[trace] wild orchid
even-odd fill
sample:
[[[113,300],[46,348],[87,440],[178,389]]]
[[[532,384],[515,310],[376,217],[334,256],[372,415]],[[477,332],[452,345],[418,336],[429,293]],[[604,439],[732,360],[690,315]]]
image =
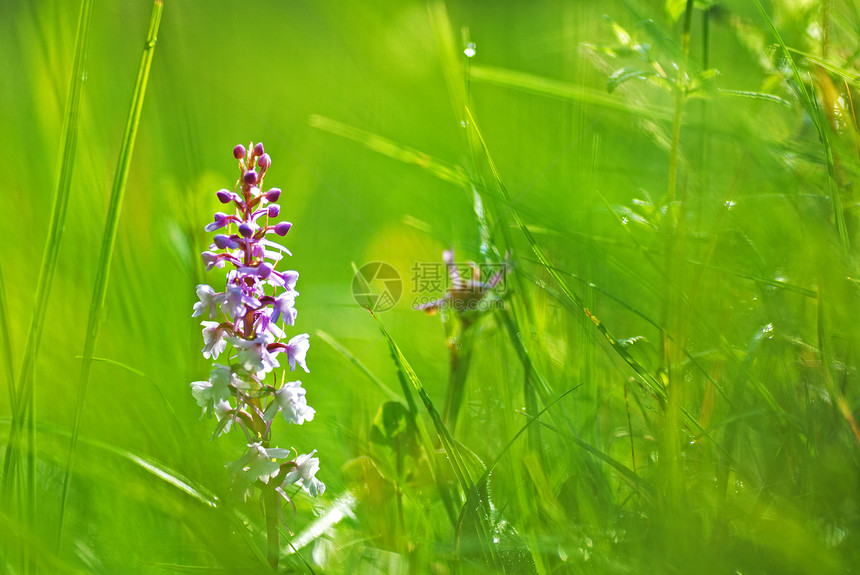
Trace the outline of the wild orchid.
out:
[[[214,236],[210,248],[201,254],[207,270],[229,267],[223,292],[205,284],[197,285],[198,302],[194,304],[192,317],[202,317],[203,356],[216,361],[222,355],[228,358],[213,364],[208,380],[191,383],[192,394],[203,411],[203,416],[214,416],[217,421],[214,437],[239,427],[246,435],[247,451],[227,468],[260,489],[266,506],[270,562],[276,565],[279,540],[276,521],[281,507],[273,503],[279,495],[291,503],[285,489],[296,484],[312,496],[324,493],[325,485],[315,477],[320,464],[315,452],[300,454],[271,445],[271,428],[280,413],[287,422],[298,425],[313,419],[315,410],[307,404],[306,392],[300,381],[286,381],[286,369],[279,379],[275,374],[285,359],[291,373],[298,366],[309,374],[306,357],[310,345],[308,333],[296,335],[285,342],[287,335],[281,326],[294,326],[297,315],[294,302],[299,294],[295,289],[299,274],[295,271],[278,271],[276,267],[290,250],[268,238],[273,235],[284,237],[292,227],[290,222],[272,222],[280,213],[281,190],[273,187],[264,192],[263,181],[272,163],[261,142],[246,148],[240,144],[233,149],[241,174],[232,191],[223,189],[216,193],[217,200],[233,208],[232,213],[217,212],[205,228],[207,232],[225,230]]]

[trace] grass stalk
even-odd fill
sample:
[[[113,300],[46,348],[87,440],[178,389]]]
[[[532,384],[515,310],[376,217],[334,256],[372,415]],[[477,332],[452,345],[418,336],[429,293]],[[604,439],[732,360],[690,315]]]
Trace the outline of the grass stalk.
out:
[[[29,328],[25,350],[16,389],[10,394],[15,400],[12,405],[12,423],[5,451],[2,484],[2,496],[3,508],[10,509],[13,495],[24,473],[19,467],[21,455],[21,438],[26,418],[28,439],[26,469],[26,490],[21,507],[26,508],[25,525],[34,526],[36,514],[35,462],[36,458],[34,381],[35,377],[35,366],[41,339],[64,227],[76,154],[78,126],[94,0],[83,0],[79,15],[75,46],[75,54],[68,96],[65,108],[49,227],[36,287],[34,309]]]
[[[263,490],[263,501],[265,513],[266,530],[267,538],[267,557],[269,564],[273,570],[277,570],[280,556],[280,533],[278,528],[280,511],[279,496],[273,486],[266,486]]]
[[[2,359],[4,363],[8,385],[10,404],[12,406],[16,405],[17,399],[15,383],[13,357],[14,357],[9,320],[8,306],[6,300],[6,293],[2,270],[2,265],[0,265],[0,337],[2,337]]]
[[[667,378],[667,399],[661,446],[665,479],[664,494],[667,505],[683,505],[685,490],[682,479],[680,450],[681,412],[684,400],[683,375],[680,371],[685,345],[685,325],[687,302],[682,289],[686,223],[686,185],[679,195],[678,188],[678,170],[680,155],[680,146],[684,107],[686,102],[688,58],[690,45],[693,5],[693,0],[687,0],[684,15],[680,60],[674,90],[674,110],[667,181],[667,217],[665,221],[666,246],[665,253],[665,276],[667,297],[663,299],[665,324],[669,331],[663,334],[664,365]]]
[[[149,27],[137,76],[116,170],[102,243],[94,291],[90,309],[78,388],[74,423],[65,470],[61,495],[57,541],[57,549],[61,547],[64,519],[71,473],[74,466],[75,454],[83,413],[89,379],[94,359],[94,352],[103,318],[111,265],[131,161],[156,43],[163,7],[163,0],[154,0]]]
[[[753,0],[764,20],[779,46],[783,56],[791,68],[793,81],[792,86],[805,109],[816,130],[823,148],[828,174],[827,184],[837,230],[842,247],[847,250],[851,247],[844,212],[836,179],[836,173],[835,160],[828,133],[827,123],[822,120],[822,114],[814,90],[814,84],[810,81],[810,89],[806,89],[806,82],[792,54],[793,50],[788,47],[768,14],[759,0]]]
[[[372,314],[383,335],[387,339],[399,371],[409,382],[416,391],[432,421],[439,440],[447,455],[459,485],[466,499],[466,503],[461,511],[459,522],[460,526],[469,512],[474,512],[478,523],[478,533],[485,560],[489,565],[498,565],[498,554],[490,538],[491,525],[491,514],[485,499],[473,496],[478,486],[474,483],[461,451],[417,376],[400,349],[376,315]]]
[[[475,335],[472,330],[473,324],[462,320],[459,333],[456,337],[449,339],[450,354],[448,387],[444,409],[444,421],[453,435],[465,395],[465,388],[474,345]]]

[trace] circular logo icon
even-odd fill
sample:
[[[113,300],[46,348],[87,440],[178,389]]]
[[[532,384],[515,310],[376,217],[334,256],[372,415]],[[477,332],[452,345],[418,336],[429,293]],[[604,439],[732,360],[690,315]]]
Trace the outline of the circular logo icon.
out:
[[[402,282],[399,274],[395,268],[384,262],[370,262],[359,268],[354,276],[352,283],[352,292],[356,302],[363,307],[369,308],[375,312],[384,312],[394,307],[400,299],[402,292]]]

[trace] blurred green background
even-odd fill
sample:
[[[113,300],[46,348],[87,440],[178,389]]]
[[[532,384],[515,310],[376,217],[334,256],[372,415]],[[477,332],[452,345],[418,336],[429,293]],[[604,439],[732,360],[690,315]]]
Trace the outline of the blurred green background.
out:
[[[235,182],[234,144],[262,141],[273,160],[266,184],[283,188],[281,217],[295,224],[284,242],[294,255],[287,264],[300,272],[297,332],[311,334],[310,373],[301,377],[317,416],[311,423],[276,430],[278,444],[304,453],[317,448],[327,493],[314,501],[299,494],[285,516],[299,553],[285,549],[282,570],[325,573],[852,573],[860,562],[860,436],[856,436],[858,327],[857,212],[858,135],[856,117],[860,15],[855,0],[748,2],[695,2],[689,25],[689,61],[684,65],[684,1],[392,2],[166,2],[127,187],[96,358],[88,390],[60,548],[56,546],[61,488],[106,210],[152,4],[146,1],[95,2],[70,199],[53,287],[48,301],[33,301],[48,224],[74,49],[78,1],[0,1],[0,153],[0,202],[6,240],[0,262],[6,306],[3,387],[18,375],[34,306],[46,308],[47,318],[35,373],[36,521],[25,520],[20,486],[0,514],[0,571],[64,573],[265,572],[263,524],[257,503],[235,500],[224,464],[240,456],[245,441],[239,431],[211,442],[212,421],[201,421],[188,383],[207,377],[198,322],[190,317],[196,284],[224,285],[219,270],[205,272],[199,256],[212,237],[202,229],[220,207],[214,192]],[[444,404],[449,375],[450,336],[457,345],[458,318],[413,311],[410,269],[417,262],[438,262],[449,247],[461,262],[497,263],[508,252],[507,315],[488,313],[476,322],[464,409],[454,436],[479,470],[501,456],[487,486],[499,561],[484,563],[462,524],[451,524],[427,470],[425,450],[404,477],[394,477],[387,448],[371,440],[374,417],[389,397],[350,358],[391,389],[401,390],[388,344],[371,316],[352,298],[353,265],[385,261],[401,272],[405,293],[395,308],[378,315],[437,405]],[[0,436],[5,448],[12,413],[11,394],[0,393]],[[483,249],[475,196],[486,210],[494,249]],[[519,438],[514,435],[549,402],[572,389]],[[552,267],[542,264],[513,215],[518,214]],[[477,125],[510,198],[506,199],[474,130]],[[596,318],[593,322],[559,284],[552,269]],[[534,398],[536,381],[544,381],[547,397]],[[477,45],[473,59],[462,54],[468,41]],[[617,338],[606,341],[595,321]]]

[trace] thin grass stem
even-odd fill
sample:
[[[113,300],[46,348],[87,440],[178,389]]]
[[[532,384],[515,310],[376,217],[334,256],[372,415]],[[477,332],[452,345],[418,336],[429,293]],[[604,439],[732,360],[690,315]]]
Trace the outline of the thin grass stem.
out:
[[[103,236],[95,286],[90,309],[78,388],[74,423],[61,494],[57,541],[57,549],[61,548],[64,520],[69,484],[74,463],[78,436],[83,416],[87,389],[94,358],[94,352],[103,318],[111,265],[125,192],[129,174],[134,146],[143,106],[149,75],[154,54],[163,7],[163,0],[154,0],[149,27],[133,93],[129,115],[125,128],[109,205],[107,219]]]
[[[35,366],[40,344],[63,232],[76,156],[79,113],[85,75],[87,51],[94,0],[82,0],[76,36],[74,61],[64,116],[57,170],[48,232],[36,286],[34,310],[29,327],[26,346],[12,406],[12,423],[5,451],[2,484],[2,496],[3,508],[11,510],[11,500],[16,485],[25,474],[19,469],[21,453],[21,435],[27,419],[27,431],[26,490],[20,507],[26,509],[25,524],[32,529],[36,519],[36,472],[35,408],[34,391]],[[31,554],[24,562],[28,569],[33,568],[33,558]]]

